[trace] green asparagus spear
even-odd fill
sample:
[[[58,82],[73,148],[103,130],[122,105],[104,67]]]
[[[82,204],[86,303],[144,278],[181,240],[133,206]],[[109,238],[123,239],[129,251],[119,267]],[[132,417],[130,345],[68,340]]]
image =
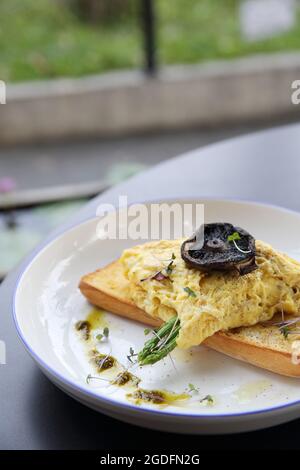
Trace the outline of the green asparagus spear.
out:
[[[176,347],[177,343],[176,343],[180,328],[180,322],[178,316],[174,316],[160,328],[158,330],[154,330],[154,337],[149,340],[145,343],[144,347],[138,355],[138,361],[140,365],[144,365],[153,364],[157,362],[165,357]]]

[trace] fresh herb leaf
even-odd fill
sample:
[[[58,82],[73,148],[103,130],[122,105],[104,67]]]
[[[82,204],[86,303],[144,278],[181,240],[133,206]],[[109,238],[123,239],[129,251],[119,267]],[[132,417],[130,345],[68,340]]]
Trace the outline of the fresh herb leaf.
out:
[[[191,289],[188,287],[184,287],[183,289],[188,295],[189,296],[193,297],[197,297],[196,293]]]
[[[232,234],[227,237],[227,239],[229,242],[234,241],[242,239],[241,238],[238,232],[233,232]]]
[[[200,403],[208,402],[206,403],[210,406],[212,406],[214,404],[214,400],[212,396],[210,395],[208,395],[206,396],[200,400]]]
[[[131,354],[127,355],[127,358],[132,364],[133,362],[132,358],[136,356],[137,356],[137,352],[136,354],[134,350],[132,347],[130,347],[129,352]]]
[[[173,253],[172,252],[171,260],[166,268],[166,273],[168,277],[171,273],[172,274],[173,269],[175,268],[174,261],[176,258],[175,254]]]
[[[144,328],[144,334],[147,335],[151,332],[151,329],[150,328],[146,328],[145,330]]]
[[[107,327],[106,326],[103,330],[103,335],[106,337],[104,338],[108,338],[109,334],[109,328]]]
[[[289,333],[290,335],[290,330],[288,326],[283,326],[285,327],[280,328],[280,331],[282,335],[283,335],[285,339],[288,339]]]
[[[96,337],[96,339],[99,341],[103,340],[105,338],[107,339],[109,335],[109,328],[107,327],[106,326],[103,330],[102,335],[100,332]]]
[[[199,389],[197,387],[196,388],[194,384],[190,383],[188,385],[189,392],[194,393],[199,393]]]
[[[174,268],[175,267],[173,259],[168,265],[166,269],[166,273],[168,276],[171,275]]]

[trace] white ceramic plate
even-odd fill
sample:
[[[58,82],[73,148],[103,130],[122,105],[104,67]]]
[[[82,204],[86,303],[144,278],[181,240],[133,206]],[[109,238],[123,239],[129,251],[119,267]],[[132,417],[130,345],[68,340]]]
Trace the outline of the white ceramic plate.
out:
[[[142,379],[142,387],[148,389],[166,389],[177,393],[183,392],[191,382],[200,390],[187,402],[163,408],[156,405],[133,405],[126,396],[127,391],[100,380],[93,380],[87,385],[86,378],[89,373],[96,375],[88,359],[86,345],[79,337],[74,327],[76,321],[85,319],[91,308],[79,292],[77,286],[81,276],[98,268],[119,257],[122,250],[135,242],[111,240],[99,240],[96,235],[97,219],[92,219],[66,232],[39,251],[30,262],[19,279],[14,298],[14,317],[19,334],[26,348],[42,370],[57,386],[76,399],[96,410],[128,422],[155,429],[186,433],[228,433],[252,430],[270,426],[300,417],[300,384],[298,380],[279,376],[232,359],[203,347],[194,348],[192,352],[175,350],[172,354],[176,369],[169,358],[161,363],[133,371]],[[300,214],[275,207],[245,202],[209,200],[198,200],[205,204],[205,222],[228,221],[245,228],[257,238],[264,240],[300,260]],[[110,340],[102,347],[104,352],[109,352],[128,367],[126,356],[131,346],[137,352],[145,341],[144,326],[107,313],[106,318],[110,331]],[[198,403],[207,393],[215,398],[214,407]]]

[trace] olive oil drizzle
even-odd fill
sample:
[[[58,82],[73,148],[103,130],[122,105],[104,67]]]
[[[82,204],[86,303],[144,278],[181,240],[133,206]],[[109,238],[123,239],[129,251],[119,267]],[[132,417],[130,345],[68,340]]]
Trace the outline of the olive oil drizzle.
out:
[[[169,405],[174,404],[179,401],[187,400],[191,397],[187,393],[178,394],[164,390],[146,390],[141,388],[137,388],[134,392],[126,395],[128,399],[132,401],[136,404],[146,403],[150,403],[158,405]]]
[[[90,323],[91,329],[91,330],[102,329],[107,328],[108,324],[105,317],[105,312],[102,310],[95,308],[93,308],[88,314],[86,320]]]
[[[165,390],[147,390],[139,387],[141,380],[139,377],[133,374],[127,369],[114,357],[110,354],[105,354],[100,352],[94,346],[89,353],[91,362],[95,368],[96,372],[100,375],[116,369],[116,374],[113,378],[105,377],[99,377],[89,374],[86,379],[88,385],[92,379],[104,381],[111,385],[119,387],[132,387],[133,391],[125,395],[127,399],[137,405],[144,403],[156,405],[175,405],[179,402],[183,402],[191,398],[190,393],[181,393],[179,394]],[[102,311],[95,308],[88,315],[86,320],[82,321],[78,321],[75,325],[75,329],[82,333],[82,338],[86,341],[90,339],[92,331],[101,328],[107,328],[108,323],[106,321]]]

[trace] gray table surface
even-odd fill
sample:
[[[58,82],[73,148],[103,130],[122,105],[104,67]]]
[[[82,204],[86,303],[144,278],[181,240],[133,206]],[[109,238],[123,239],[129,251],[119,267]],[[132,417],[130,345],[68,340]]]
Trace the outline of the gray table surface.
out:
[[[0,365],[0,449],[136,449],[147,450],[160,448],[165,450],[184,449],[188,446],[198,450],[212,448],[300,448],[298,436],[300,429],[300,420],[272,429],[235,436],[190,437],[156,432],[135,427],[107,417],[86,408],[61,392],[45,378],[25,351],[17,336],[12,318],[12,298],[17,277],[27,260],[6,278],[0,289],[0,339],[6,341],[7,353],[7,365]],[[169,197],[200,197],[239,198],[266,202],[300,210],[300,125],[291,125],[219,143],[189,153],[160,164],[111,189],[93,200],[71,220],[53,234],[49,235],[49,239],[69,226],[95,214],[99,202],[117,203],[119,194],[127,195],[129,202]]]

